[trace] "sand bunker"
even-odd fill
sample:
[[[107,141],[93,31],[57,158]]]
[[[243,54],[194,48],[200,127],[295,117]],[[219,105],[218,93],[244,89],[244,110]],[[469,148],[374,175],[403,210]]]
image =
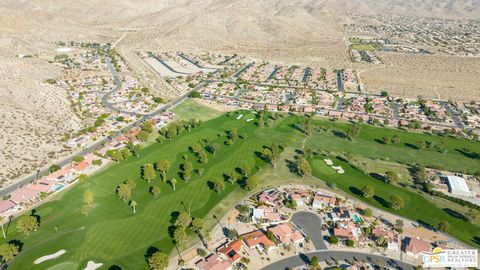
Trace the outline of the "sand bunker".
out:
[[[54,259],[59,257],[65,253],[67,251],[62,249],[63,250],[60,250],[55,253],[49,255],[43,256],[39,258],[34,261],[34,264],[39,264],[45,261]]]
[[[243,116],[243,114],[242,114],[238,116],[237,119],[238,120],[240,120]]]
[[[343,174],[345,172],[341,166],[330,166],[338,172],[336,173]]]
[[[332,160],[328,159],[324,159],[325,163],[330,166],[334,164],[333,163]]]
[[[102,263],[96,263],[93,261],[88,261],[87,266],[83,269],[86,270],[94,270],[99,268],[104,264]]]

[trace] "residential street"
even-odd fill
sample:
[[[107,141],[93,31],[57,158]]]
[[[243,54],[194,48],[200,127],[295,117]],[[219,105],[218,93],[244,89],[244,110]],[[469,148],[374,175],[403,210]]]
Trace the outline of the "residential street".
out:
[[[321,229],[321,225],[322,223],[320,217],[314,213],[305,211],[297,212],[292,216],[292,222],[303,232],[310,238],[316,250],[326,250],[327,248],[322,236]]]
[[[405,262],[383,256],[371,254],[357,252],[345,251],[317,251],[304,254],[300,254],[278,261],[267,266],[261,269],[264,270],[281,270],[300,266],[305,265],[310,262],[311,258],[316,255],[320,262],[327,260],[332,261],[334,259],[338,261],[342,261],[346,259],[350,261],[360,261],[371,262],[372,264],[383,265],[398,269],[405,269],[403,270],[411,269],[411,270],[415,269],[415,266]]]

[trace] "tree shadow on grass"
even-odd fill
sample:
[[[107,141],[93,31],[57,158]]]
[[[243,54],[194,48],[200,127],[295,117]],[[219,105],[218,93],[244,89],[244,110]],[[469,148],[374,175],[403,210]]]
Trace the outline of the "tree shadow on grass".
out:
[[[357,188],[352,186],[350,186],[349,189],[354,195],[361,196],[363,195],[363,192]]]
[[[474,236],[472,239],[473,242],[479,245],[480,245],[480,236]]]
[[[287,159],[285,159],[285,162],[287,167],[291,173],[296,174],[297,172],[296,166],[294,161]]]
[[[435,228],[429,223],[423,220],[417,220],[417,221],[421,226],[431,230],[435,230]]]
[[[374,195],[373,198],[384,207],[387,208],[389,207],[390,203],[381,197],[380,197],[376,195]]]
[[[301,128],[296,124],[290,124],[290,127],[294,129],[303,133],[304,133],[304,130]]]
[[[443,208],[442,210],[448,214],[449,215],[455,218],[460,219],[464,221],[467,221],[467,217],[460,213],[452,209],[448,208]]]
[[[170,224],[174,224],[180,214],[180,212],[178,211],[173,211],[172,213],[171,211],[170,218]]]
[[[206,183],[209,189],[213,191],[214,189],[214,182],[212,181],[207,181],[207,183]]]
[[[404,143],[405,146],[416,150],[419,149],[417,146],[410,143]]]
[[[347,138],[346,133],[343,132],[338,130],[332,130],[333,135],[334,135],[342,139],[346,139]]]
[[[108,270],[121,270],[123,269],[119,266],[117,265],[113,265],[109,267]]]
[[[383,175],[373,172],[368,174],[370,175],[370,176],[382,182],[385,182],[385,177]]]
[[[380,144],[385,145],[387,144],[381,139],[374,139],[374,141]]]
[[[462,154],[466,157],[472,159],[480,159],[480,153],[476,153],[469,150],[470,149],[463,148],[461,149],[456,149],[454,150]]]
[[[15,239],[11,240],[7,243],[10,244],[14,245],[18,247],[19,252],[21,252],[24,244],[20,240]]]
[[[146,262],[147,261],[148,263],[148,259],[155,253],[159,251],[161,251],[156,247],[151,246],[151,247],[148,248],[144,256]]]

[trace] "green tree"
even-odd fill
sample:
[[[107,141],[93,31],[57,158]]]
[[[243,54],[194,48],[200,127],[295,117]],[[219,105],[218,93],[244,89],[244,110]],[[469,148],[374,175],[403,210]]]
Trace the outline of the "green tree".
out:
[[[314,269],[318,269],[319,265],[319,262],[318,257],[314,256],[313,256],[310,262],[310,264]]]
[[[217,143],[213,143],[210,147],[210,149],[213,155],[217,154],[215,153],[218,152],[220,150],[221,146]]]
[[[175,221],[174,225],[178,227],[182,227],[186,228],[187,227],[191,224],[192,220],[191,216],[186,212],[184,211],[182,212],[180,212],[180,213],[175,220]]]
[[[375,193],[375,191],[373,187],[371,186],[364,186],[362,189],[362,193],[364,197],[368,198],[373,196]]]
[[[391,171],[387,171],[385,174],[385,178],[387,183],[392,183],[392,182],[394,183],[398,181],[398,174],[395,172]]]
[[[264,149],[263,147],[261,154],[264,160],[265,160],[272,164],[273,162],[272,163],[273,158],[273,154],[271,150],[270,149],[265,147]]]
[[[439,222],[436,227],[437,229],[443,232],[447,232],[450,226],[450,224],[446,221],[443,220]]]
[[[363,212],[363,215],[366,217],[371,217],[373,216],[373,212],[370,208],[366,208]]]
[[[88,190],[84,192],[83,196],[83,200],[84,204],[88,204],[86,205],[91,206],[93,202],[94,198],[93,193],[89,190]]]
[[[148,264],[150,269],[153,270],[163,270],[167,268],[169,264],[169,259],[167,255],[166,254],[159,251],[158,251],[154,253],[148,258]]]
[[[417,143],[417,148],[422,150],[426,149],[427,145],[427,143],[423,140],[419,140]]]
[[[393,141],[392,140],[389,136],[386,136],[382,138],[382,142],[385,144],[389,144]]]
[[[168,160],[159,160],[155,165],[156,169],[161,172],[162,179],[164,182],[168,179],[166,179],[166,175],[170,168],[171,164],[172,163]]]
[[[87,177],[87,175],[85,174],[81,174],[78,176],[78,180],[81,182],[85,181]]]
[[[153,126],[152,122],[148,121],[146,121],[141,124],[141,130],[149,133],[152,133],[154,129]]]
[[[215,180],[214,184],[213,189],[215,192],[219,193],[225,189],[225,185],[223,180],[222,179],[219,179]]]
[[[355,122],[351,128],[347,130],[347,137],[352,141],[354,141],[356,137],[358,137],[360,135],[361,131],[361,127],[359,122]]]
[[[204,164],[204,165],[208,163],[208,155],[203,151],[202,151],[198,153],[200,163]]]
[[[17,222],[17,229],[21,232],[26,235],[28,235],[32,232],[36,230],[39,226],[39,224],[37,218],[33,216],[29,215],[24,215],[20,217]]]
[[[354,241],[349,239],[346,241],[346,245],[349,247],[353,247],[354,245]]]
[[[399,210],[405,206],[405,203],[403,198],[397,195],[392,195],[390,198],[390,207],[395,210]]]
[[[84,159],[84,157],[82,156],[75,156],[71,159],[76,163],[79,163],[83,161]]]
[[[81,208],[80,210],[83,215],[88,216],[88,214],[91,210],[91,206],[85,203],[84,203]]]
[[[181,227],[176,227],[173,233],[173,240],[174,240],[176,244],[180,244],[184,242],[187,238],[185,227]]]
[[[153,165],[154,164],[148,163],[143,166],[143,175],[142,175],[145,180],[149,183],[154,179],[156,178],[156,174]]]
[[[204,221],[200,218],[194,218],[191,223],[191,226],[194,231],[199,231],[203,228],[204,224]]]
[[[466,214],[467,214],[467,216],[471,222],[474,222],[479,216],[479,215],[478,211],[472,208],[469,208]]]
[[[400,141],[400,139],[398,135],[395,135],[393,136],[391,141],[393,142],[391,143],[398,144]]]
[[[311,168],[309,163],[305,157],[302,156],[298,158],[296,164],[297,173],[301,176],[303,177],[311,174]]]
[[[57,165],[58,164],[54,164],[49,167],[49,172],[52,173],[57,171],[61,169],[61,166]]]
[[[126,202],[130,199],[131,195],[131,189],[128,185],[124,184],[121,184],[117,187],[116,192],[117,196],[122,200],[125,202]]]
[[[258,179],[255,175],[246,179],[245,184],[245,188],[250,191],[254,190],[258,185]]]
[[[5,263],[11,260],[19,253],[19,249],[17,245],[7,243],[3,243],[5,244],[0,245],[0,255],[2,263]]]
[[[139,132],[137,136],[137,137],[140,141],[145,142],[147,141],[150,135],[149,133],[143,130]]]
[[[338,238],[334,236],[330,236],[329,239],[329,243],[332,244],[338,244]]]
[[[157,197],[161,192],[161,188],[159,186],[155,185],[150,188],[150,193],[155,197]]]

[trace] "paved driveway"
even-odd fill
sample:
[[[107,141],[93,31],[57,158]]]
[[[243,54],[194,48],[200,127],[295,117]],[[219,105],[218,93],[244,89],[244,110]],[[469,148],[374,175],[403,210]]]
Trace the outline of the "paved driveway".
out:
[[[271,264],[261,269],[264,270],[283,270],[288,268],[292,268],[305,265],[309,263],[312,257],[315,256],[321,261],[327,260],[332,261],[332,257],[338,261],[342,261],[346,259],[350,261],[364,261],[368,263],[380,265],[397,269],[410,270],[414,270],[415,266],[405,262],[383,256],[365,253],[346,251],[316,251],[311,253],[303,254],[299,254],[279,261]]]
[[[322,236],[321,229],[321,219],[317,214],[310,212],[304,211],[296,212],[292,217],[291,221],[307,235],[311,240],[316,250],[326,250],[327,248]]]

